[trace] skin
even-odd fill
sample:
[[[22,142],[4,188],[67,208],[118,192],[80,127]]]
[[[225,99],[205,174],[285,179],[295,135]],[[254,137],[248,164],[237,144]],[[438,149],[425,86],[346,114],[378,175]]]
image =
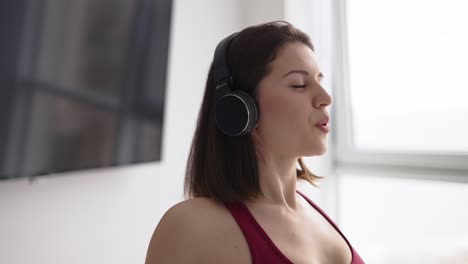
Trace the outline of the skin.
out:
[[[261,116],[256,128],[252,133],[255,144],[260,144],[266,161],[259,163],[260,188],[265,195],[254,201],[248,201],[244,203],[257,221],[280,251],[294,263],[319,263],[336,264],[351,263],[351,252],[345,241],[327,220],[296,192],[296,162],[299,157],[321,155],[327,151],[327,134],[315,127],[316,123],[327,115],[327,107],[331,105],[332,99],[320,84],[322,76],[314,52],[303,43],[288,43],[279,50],[275,59],[271,64],[271,71],[258,85],[258,100]],[[225,206],[212,199],[204,197],[197,197],[179,203],[170,208],[161,219],[151,239],[146,258],[146,264],[211,263],[251,263],[250,250],[241,229]],[[293,87],[298,85],[306,85],[303,87]],[[298,71],[288,74],[291,70]]]
[[[265,156],[266,162],[259,162],[259,171],[260,187],[265,196],[254,202],[265,202],[278,205],[293,211],[297,208],[296,181],[296,167],[297,159],[302,156],[312,156],[321,155],[327,151],[327,134],[318,129],[315,124],[328,114],[326,108],[332,104],[332,98],[319,83],[324,76],[320,71],[315,54],[308,46],[299,42],[285,44],[279,51],[276,58],[271,64],[271,72],[260,83],[258,87],[258,102],[261,114],[256,128],[252,133],[256,144],[260,144]]]

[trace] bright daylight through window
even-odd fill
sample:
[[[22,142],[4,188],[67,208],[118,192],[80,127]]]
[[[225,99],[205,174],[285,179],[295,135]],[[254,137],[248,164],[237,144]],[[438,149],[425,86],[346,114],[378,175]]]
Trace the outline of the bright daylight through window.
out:
[[[360,0],[346,1],[348,28],[348,42],[351,101],[353,117],[353,137],[356,148],[363,150],[391,151],[421,153],[468,154],[468,80],[466,71],[468,59],[468,15],[468,2],[460,0],[395,0],[391,1],[377,0],[370,1]]]

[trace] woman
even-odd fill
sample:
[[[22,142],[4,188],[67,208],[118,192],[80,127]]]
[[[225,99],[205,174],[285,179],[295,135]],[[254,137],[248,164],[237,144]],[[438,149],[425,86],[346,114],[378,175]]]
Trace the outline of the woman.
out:
[[[280,21],[249,27],[226,38],[218,44],[213,62],[209,71],[206,88],[188,161],[185,182],[185,192],[189,199],[173,206],[163,216],[154,233],[149,246],[146,260],[146,264],[159,263],[312,263],[364,263],[335,225],[321,209],[296,189],[297,179],[303,179],[314,185],[320,177],[311,173],[301,160],[303,156],[323,155],[327,148],[327,135],[329,131],[327,107],[331,105],[332,99],[320,84],[323,76],[317,64],[313,46],[308,36],[288,23]],[[301,169],[296,168],[297,161]]]

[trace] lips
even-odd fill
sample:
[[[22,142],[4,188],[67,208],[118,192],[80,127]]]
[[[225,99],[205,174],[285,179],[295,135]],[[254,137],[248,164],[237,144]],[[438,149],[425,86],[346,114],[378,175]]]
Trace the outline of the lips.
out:
[[[327,133],[329,132],[329,128],[328,124],[329,122],[329,118],[330,117],[326,116],[325,117],[318,121],[315,126],[321,130],[322,132]]]
[[[329,118],[330,117],[326,116],[325,117],[318,121],[315,125],[324,126],[324,125],[327,126],[329,122]]]

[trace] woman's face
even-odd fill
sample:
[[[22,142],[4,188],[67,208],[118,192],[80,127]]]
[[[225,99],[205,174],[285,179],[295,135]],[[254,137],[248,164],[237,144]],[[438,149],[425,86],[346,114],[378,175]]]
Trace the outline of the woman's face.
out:
[[[327,146],[327,132],[322,131],[316,124],[328,116],[327,108],[332,102],[332,98],[321,85],[323,75],[318,66],[315,54],[308,46],[299,42],[287,43],[279,50],[275,59],[270,65],[270,73],[259,83],[257,92],[260,115],[257,127],[253,134],[260,137],[262,145],[270,152],[285,157],[315,156],[325,153]]]

